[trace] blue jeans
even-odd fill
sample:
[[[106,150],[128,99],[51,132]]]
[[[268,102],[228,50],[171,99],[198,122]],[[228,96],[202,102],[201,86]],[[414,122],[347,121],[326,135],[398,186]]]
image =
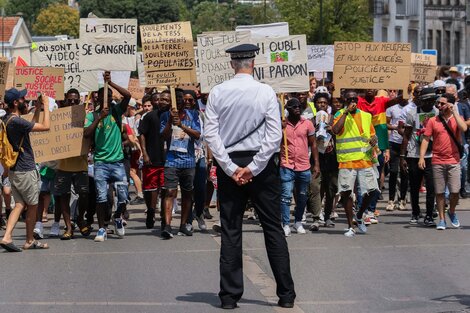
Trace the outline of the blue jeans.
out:
[[[118,204],[126,203],[128,199],[128,184],[127,177],[124,166],[123,162],[105,163],[98,162],[94,164],[94,175],[96,194],[96,203],[107,203],[108,185],[114,184],[115,189],[118,201]]]
[[[290,219],[290,208],[292,197],[292,193],[295,185],[296,198],[295,217],[295,222],[301,222],[307,201],[307,191],[311,178],[311,174],[310,170],[302,171],[295,171],[287,168],[281,167],[280,170],[281,185],[282,189],[281,196],[281,213],[283,225],[289,225]]]
[[[194,192],[193,196],[194,212],[192,209],[188,221],[191,224],[194,218],[194,216],[198,216],[202,215],[204,207],[205,201],[206,191],[207,173],[207,169],[206,165],[205,158],[202,158],[197,161],[195,170],[194,185]]]

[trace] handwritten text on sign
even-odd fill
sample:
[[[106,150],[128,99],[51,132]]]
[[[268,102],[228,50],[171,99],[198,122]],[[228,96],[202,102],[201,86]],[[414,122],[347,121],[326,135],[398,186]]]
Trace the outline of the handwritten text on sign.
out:
[[[69,90],[71,88],[75,88],[82,92],[86,92],[96,90],[98,85],[98,81],[96,75],[93,71],[82,71],[79,59],[81,42],[78,40],[69,40],[65,41],[48,41],[36,43],[37,49],[32,52],[32,66],[48,66],[64,68],[64,86],[65,90]]]
[[[293,36],[257,39],[251,39],[261,48],[255,60],[254,78],[271,86],[277,92],[292,92],[305,91],[309,89],[309,78],[307,66],[307,48],[305,35],[297,35]]]
[[[89,18],[87,19],[80,19],[80,39],[82,43],[80,54],[81,68],[91,70],[103,70],[134,71],[136,67],[137,41],[137,19],[107,19]]]
[[[437,57],[434,55],[420,54],[416,53],[412,53],[411,58],[410,81],[413,81],[417,83],[430,83],[435,80],[437,63]]]
[[[7,59],[0,59],[0,99],[4,99],[5,91],[8,77],[9,67],[10,64]]]
[[[407,43],[388,43],[358,42],[335,42],[335,59],[334,70],[335,90],[334,95],[338,97],[342,88],[371,89],[401,89],[406,93],[409,83],[408,79],[410,74],[411,44]]]
[[[307,45],[308,68],[310,72],[317,71],[323,72],[324,71],[329,72],[333,71],[334,63],[334,45]]]
[[[27,100],[36,100],[38,92],[57,100],[64,100],[64,68],[40,67],[17,67],[15,73],[15,87],[18,89],[27,89],[28,92],[25,98]]]
[[[144,58],[145,70],[147,77],[147,86],[172,85],[186,83],[196,83],[195,62],[191,26],[190,22],[178,22],[171,23],[141,26],[142,49]]]
[[[89,141],[83,138],[85,115],[85,110],[83,106],[76,105],[55,110],[50,114],[51,123],[49,132],[31,132],[30,137],[35,157],[37,163],[56,160],[83,155],[89,152]],[[29,115],[24,118],[31,120],[33,116]],[[39,120],[42,121],[42,112]]]
[[[225,50],[242,43],[250,43],[250,31],[241,31],[239,32],[226,32],[203,34],[197,36],[198,46],[199,76],[201,87],[201,92],[205,93],[209,93],[212,87],[225,81],[230,79],[235,75],[230,63],[231,58],[229,54],[225,53]]]

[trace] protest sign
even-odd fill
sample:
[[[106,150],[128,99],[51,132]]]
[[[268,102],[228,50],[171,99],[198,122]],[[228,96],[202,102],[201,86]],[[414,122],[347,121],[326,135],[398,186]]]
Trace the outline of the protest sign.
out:
[[[133,98],[138,99],[142,99],[144,95],[144,91],[145,92],[143,87],[140,87],[140,84],[139,79],[130,78],[132,79],[129,80],[128,89],[127,87],[128,90],[131,94]]]
[[[335,87],[334,96],[339,98],[341,89],[345,88],[364,89],[402,89],[405,97],[407,94],[410,74],[411,44],[407,43],[379,42],[335,42],[335,54],[334,75]]]
[[[307,45],[308,68],[309,72],[332,72],[334,65],[334,45]]]
[[[279,22],[277,23],[264,24],[252,25],[241,25],[236,27],[236,31],[243,31],[250,30],[252,38],[276,37],[284,37],[289,36],[289,24],[286,22]]]
[[[85,107],[80,105],[73,106],[57,109],[50,113],[50,130],[46,132],[31,132],[30,135],[31,144],[34,152],[36,163],[56,160],[88,154],[90,141],[83,138],[85,115]],[[25,119],[32,120],[32,114],[25,116]],[[39,120],[42,121],[42,112]]]
[[[137,19],[112,19],[86,18],[80,20],[80,42],[81,40],[80,58],[81,70],[102,70],[133,71],[136,69],[137,39]]]
[[[86,92],[96,90],[98,85],[98,81],[95,72],[81,69],[80,54],[81,40],[67,40],[65,41],[48,41],[35,43],[37,48],[32,53],[32,66],[46,66],[64,68],[64,88],[67,90],[74,88],[81,92]]]
[[[293,35],[295,36],[255,39],[251,39],[261,48],[255,59],[254,78],[271,86],[277,93],[305,91],[309,90],[309,78],[307,66],[307,48],[305,35]]]
[[[417,83],[422,83],[426,84],[434,82],[436,74],[437,62],[437,57],[434,55],[413,53],[412,52],[411,56],[410,81],[413,81]]]
[[[16,69],[15,62],[15,58],[12,58],[12,60],[9,64],[8,69],[8,73],[6,81],[6,85],[5,89],[7,90],[13,88],[14,88],[14,84],[15,70]]]
[[[212,87],[225,81],[230,79],[235,75],[230,63],[231,58],[229,54],[225,53],[225,50],[236,45],[250,42],[250,31],[233,32],[222,32],[197,35],[198,50],[199,78],[202,93],[209,93]]]
[[[183,83],[193,83],[197,81],[196,77],[194,53],[191,26],[190,22],[177,22],[172,23],[149,25],[144,25],[140,27],[141,33],[142,48],[144,59],[144,63],[147,81],[147,86],[152,87],[164,85],[175,85]]]
[[[25,98],[27,100],[36,100],[38,93],[48,96],[56,100],[64,100],[64,68],[44,67],[17,67],[15,71],[15,88],[20,89],[27,89],[28,92]]]
[[[6,88],[10,64],[6,58],[0,58],[0,99],[4,100],[5,90]]]
[[[147,86],[146,79],[146,75],[145,71],[143,55],[142,52],[138,52],[137,55],[137,66],[138,74],[140,85],[140,87],[144,87],[143,88]]]

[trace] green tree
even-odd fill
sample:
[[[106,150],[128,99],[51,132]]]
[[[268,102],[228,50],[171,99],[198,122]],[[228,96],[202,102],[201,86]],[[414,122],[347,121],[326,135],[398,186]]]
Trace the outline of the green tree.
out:
[[[6,7],[6,13],[9,15],[14,15],[18,13],[22,13],[27,26],[30,30],[38,15],[41,10],[47,8],[51,4],[56,3],[60,3],[67,4],[67,0],[26,0],[28,1],[22,0],[8,0]]]
[[[318,0],[275,0],[276,5],[280,13],[283,20],[289,22],[290,34],[306,34],[308,43],[311,44],[331,44],[335,41],[371,41],[371,31],[373,24],[373,20],[369,13],[368,4],[369,0],[323,0],[323,25],[320,25],[320,5]],[[319,41],[322,37],[322,42]]]
[[[64,4],[57,3],[53,4],[42,10],[41,10],[32,28],[34,33],[40,35],[67,35],[71,37],[78,38],[79,36],[79,11]]]
[[[134,18],[138,19],[139,24],[152,24],[179,21],[180,0],[80,0],[80,17],[87,17],[90,12],[92,12],[99,17],[104,18]]]

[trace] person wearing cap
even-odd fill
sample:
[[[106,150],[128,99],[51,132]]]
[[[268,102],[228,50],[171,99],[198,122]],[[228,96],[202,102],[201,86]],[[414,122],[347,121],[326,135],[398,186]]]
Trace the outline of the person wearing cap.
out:
[[[125,236],[125,231],[121,216],[125,210],[128,199],[128,181],[123,161],[124,157],[122,146],[121,128],[122,116],[126,111],[131,95],[128,90],[116,84],[112,81],[110,72],[106,71],[103,75],[105,81],[123,97],[122,101],[118,104],[112,103],[112,90],[108,88],[108,103],[104,104],[104,88],[98,89],[98,97],[97,104],[99,108],[97,112],[88,113],[86,117],[84,133],[85,138],[94,138],[94,175],[96,194],[96,211],[98,220],[99,228],[94,240],[101,243],[107,239],[107,232],[105,228],[105,224],[107,203],[108,184],[114,184],[118,201],[117,207],[114,216],[115,231],[119,237]]]
[[[221,236],[220,269],[220,288],[219,297],[224,309],[235,309],[243,293],[242,246],[242,228],[243,214],[249,197],[254,204],[264,233],[267,253],[277,286],[276,293],[279,298],[278,306],[293,308],[296,295],[290,269],[290,259],[287,244],[281,224],[281,185],[278,164],[278,153],[282,137],[281,112],[274,90],[268,85],[257,82],[253,79],[254,59],[259,47],[249,44],[242,44],[227,50],[231,57],[231,65],[235,72],[235,77],[212,88],[207,103],[205,125],[205,138],[217,163],[218,190],[220,206]]]
[[[409,224],[416,225],[421,217],[421,212],[419,202],[419,190],[424,177],[426,188],[426,214],[422,223],[426,226],[435,226],[433,215],[435,199],[433,175],[431,164],[432,158],[431,144],[424,155],[425,169],[418,168],[418,163],[420,156],[420,144],[423,139],[424,130],[429,119],[437,115],[438,111],[434,106],[436,96],[434,88],[430,87],[424,88],[417,86],[413,93],[413,101],[407,106],[403,110],[400,120],[404,121],[403,138],[400,149],[400,167],[403,173],[408,173],[410,189],[411,206],[412,210],[411,218]]]
[[[36,168],[33,149],[31,145],[30,132],[41,132],[48,131],[50,127],[49,97],[42,97],[36,101],[35,108],[36,108],[32,122],[20,118],[21,115],[26,113],[27,107],[25,100],[27,90],[18,90],[13,88],[6,91],[4,98],[5,102],[8,106],[10,112],[4,118],[6,129],[8,139],[14,150],[19,152],[15,165],[10,168],[9,177],[11,184],[13,196],[15,200],[15,206],[8,219],[5,233],[0,243],[1,247],[10,252],[17,252],[22,251],[13,242],[12,237],[12,233],[21,213],[26,209],[26,241],[22,249],[47,249],[48,245],[40,242],[34,239],[34,228],[36,220],[38,202],[39,198],[39,174]],[[43,121],[39,123],[39,115],[43,106],[44,108]]]
[[[291,232],[290,225],[290,208],[293,190],[295,185],[296,199],[294,230],[299,234],[305,234],[306,232],[302,224],[302,218],[307,202],[307,193],[311,178],[309,155],[309,147],[310,145],[312,157],[315,161],[315,165],[313,171],[313,177],[318,177],[320,173],[317,147],[315,136],[315,128],[312,122],[308,119],[301,117],[300,103],[298,99],[292,98],[287,102],[286,107],[289,114],[283,126],[285,125],[287,143],[288,157],[287,159],[285,153],[281,153],[281,166],[280,171],[282,192],[281,197],[281,209],[283,229],[285,236],[290,236]],[[284,141],[281,146],[281,152],[285,151]]]

